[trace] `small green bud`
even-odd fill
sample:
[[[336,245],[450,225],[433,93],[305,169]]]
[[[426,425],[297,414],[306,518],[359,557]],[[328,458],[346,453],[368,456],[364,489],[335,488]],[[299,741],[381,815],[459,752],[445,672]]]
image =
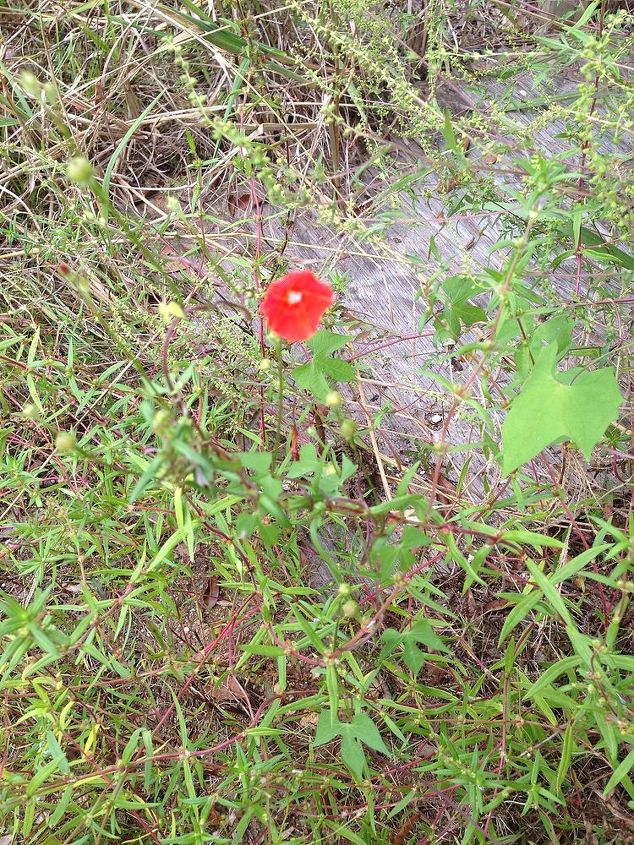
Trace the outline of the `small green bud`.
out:
[[[80,278],[76,279],[76,286],[78,291],[80,295],[87,299],[92,299],[92,292],[91,288],[90,283],[84,276]]]
[[[351,440],[354,436],[357,430],[356,422],[348,417],[341,422],[340,429],[341,436],[347,440]]]
[[[40,418],[39,410],[38,410],[37,406],[32,403],[26,403],[22,409],[22,414],[23,416],[32,420],[36,420]]]
[[[166,430],[171,420],[170,412],[164,408],[159,410],[158,410],[153,419],[152,424],[152,428],[155,433],[162,433]]]
[[[45,98],[48,104],[54,103],[58,98],[58,91],[56,86],[54,82],[48,81],[43,87]]]
[[[342,613],[344,617],[351,619],[355,617],[359,611],[359,607],[357,602],[353,599],[348,599],[342,606]]]
[[[76,443],[75,436],[70,432],[59,431],[56,437],[55,446],[56,451],[61,454],[68,454],[74,451],[76,447]]]
[[[182,214],[183,212],[182,206],[179,200],[175,196],[169,195],[166,201],[166,206],[168,211],[172,213],[178,214]]]
[[[184,319],[186,315],[181,306],[177,303],[172,301],[173,302],[161,302],[158,306],[158,313],[166,324],[171,322],[172,318]]]
[[[70,181],[78,185],[83,186],[89,185],[93,177],[94,173],[93,167],[87,159],[82,157],[75,157],[68,162],[67,167],[67,175]]]
[[[335,407],[341,405],[342,399],[341,394],[335,390],[330,390],[326,395],[324,401],[327,406],[331,407]]]
[[[20,77],[20,82],[23,89],[28,95],[35,99],[39,100],[42,86],[40,82],[32,72],[28,71],[24,71]]]
[[[351,595],[352,591],[352,587],[347,583],[343,582],[338,586],[338,592],[340,596],[347,597]]]

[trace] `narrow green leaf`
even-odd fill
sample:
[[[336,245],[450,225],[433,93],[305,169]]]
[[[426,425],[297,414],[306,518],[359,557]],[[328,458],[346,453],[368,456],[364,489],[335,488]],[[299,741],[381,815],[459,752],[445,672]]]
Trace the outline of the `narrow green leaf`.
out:
[[[503,625],[499,636],[498,645],[501,645],[515,628],[534,608],[542,598],[541,594],[537,589],[532,591],[521,597],[515,606],[511,609],[506,618]]]
[[[59,770],[64,774],[70,774],[70,767],[67,758],[52,731],[48,730],[46,733],[46,741],[48,749]]]
[[[106,167],[102,185],[105,197],[108,198],[111,178],[117,162],[127,144],[145,118],[164,95],[164,91],[161,91],[134,121],[117,145]],[[102,204],[101,209],[102,214],[107,220],[108,216],[108,204]]]
[[[555,790],[559,793],[567,775],[571,763],[573,750],[575,745],[574,740],[573,723],[569,723],[564,733],[560,760],[558,765],[555,783]]]
[[[546,687],[561,675],[577,667],[581,662],[581,658],[576,655],[571,655],[560,660],[550,666],[532,685],[525,694],[523,698],[534,698]]]
[[[551,605],[557,612],[566,625],[573,625],[572,617],[567,609],[561,596],[549,579],[539,568],[533,561],[527,561],[526,565],[531,575],[532,580],[537,584]]]

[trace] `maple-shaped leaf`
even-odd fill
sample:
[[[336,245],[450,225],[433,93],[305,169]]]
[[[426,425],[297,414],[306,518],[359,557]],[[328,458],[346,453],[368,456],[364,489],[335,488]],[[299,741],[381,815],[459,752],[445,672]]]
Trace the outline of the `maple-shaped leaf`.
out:
[[[415,676],[416,676],[426,661],[426,654],[418,646],[423,645],[429,650],[449,651],[428,622],[424,620],[419,620],[410,627],[401,632],[395,629],[389,628],[383,632],[382,639],[384,646],[381,656],[383,658],[392,653],[399,645],[403,645],[403,661]]]
[[[332,721],[330,712],[322,711],[319,718],[316,734],[313,743],[314,748],[331,741],[337,737],[341,737],[341,756],[344,762],[358,778],[361,778],[366,763],[366,759],[362,744],[385,755],[389,755],[390,751],[385,745],[378,729],[372,720],[366,713],[360,712],[356,713],[351,722]]]
[[[348,362],[341,359],[332,357],[334,352],[346,345],[350,337],[323,330],[317,333],[306,343],[313,353],[313,360],[298,366],[293,370],[293,376],[298,386],[322,400],[331,388],[326,375],[336,382],[351,381],[355,379],[356,372],[353,366]]]
[[[513,401],[502,428],[503,474],[507,475],[537,455],[548,445],[565,440],[573,441],[581,450],[585,458],[589,460],[592,450],[602,437],[609,424],[617,419],[622,397],[612,368],[589,371],[556,372],[557,344],[552,342],[542,350],[520,392]]]

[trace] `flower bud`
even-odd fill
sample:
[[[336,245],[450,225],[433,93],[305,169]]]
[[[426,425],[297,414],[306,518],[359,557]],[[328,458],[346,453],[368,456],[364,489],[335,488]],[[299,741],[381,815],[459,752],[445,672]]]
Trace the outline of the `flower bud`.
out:
[[[342,612],[343,616],[350,619],[354,618],[357,614],[359,609],[358,603],[353,599],[348,599],[342,606]]]
[[[56,451],[61,454],[68,454],[73,452],[76,447],[76,443],[75,436],[70,432],[59,431],[56,437],[55,446]]]
[[[186,315],[182,308],[178,303],[172,301],[170,302],[161,302],[158,306],[158,312],[166,324],[171,322],[172,318],[184,319]]]
[[[58,92],[57,87],[54,82],[48,81],[43,87],[45,98],[48,104],[54,103],[58,98]]]
[[[33,73],[29,71],[24,71],[20,77],[20,84],[24,91],[30,96],[35,99],[39,99],[41,91],[41,83]]]
[[[341,394],[335,390],[330,390],[326,395],[324,401],[325,404],[330,407],[335,407],[341,405],[342,401]]]
[[[166,204],[167,210],[171,213],[182,214],[183,210],[181,204],[177,198],[171,195],[166,199]]]
[[[171,421],[171,414],[167,409],[163,408],[157,411],[152,421],[152,428],[155,433],[160,434],[164,433],[167,429]]]
[[[93,177],[94,173],[93,167],[87,159],[83,157],[75,157],[68,162],[67,167],[67,175],[70,181],[81,186],[85,186],[89,185]]]
[[[34,420],[39,419],[40,415],[37,406],[32,403],[26,403],[22,409],[22,415],[27,418]]]
[[[347,440],[351,440],[354,436],[357,430],[356,422],[348,417],[341,422],[340,429],[341,436]]]

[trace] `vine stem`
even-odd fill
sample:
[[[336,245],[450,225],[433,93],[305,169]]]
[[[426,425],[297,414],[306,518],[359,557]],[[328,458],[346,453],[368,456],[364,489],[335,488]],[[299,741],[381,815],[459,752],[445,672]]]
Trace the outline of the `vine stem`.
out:
[[[273,466],[277,464],[281,441],[283,414],[284,392],[284,376],[282,352],[282,343],[279,339],[276,341],[275,352],[278,368],[278,400],[276,426],[275,443],[273,453]]]
[[[576,245],[576,270],[575,293],[576,297],[580,296],[583,252],[582,235],[582,230],[580,225],[579,233]],[[582,143],[581,149],[580,174],[577,185],[578,191],[581,193],[584,183],[584,178],[583,173],[585,168],[588,150],[590,146],[590,139],[586,138]],[[593,92],[590,109],[588,116],[588,121],[592,118],[596,109],[599,86],[599,72],[597,72],[594,79]],[[600,7],[599,32],[599,38],[603,37],[605,4],[602,0]]]
[[[468,394],[473,384],[481,371],[485,367],[487,360],[487,356],[484,352],[470,375],[459,390],[445,418],[438,442],[440,446],[435,463],[429,496],[429,512],[434,507],[445,453],[445,445],[450,425],[459,408],[461,402]],[[488,334],[489,339],[494,343],[499,325],[503,315],[506,298],[510,290],[517,265],[527,245],[534,220],[529,216],[526,227],[520,242],[514,252],[498,292],[499,306]],[[534,204],[530,211],[536,210]]]

